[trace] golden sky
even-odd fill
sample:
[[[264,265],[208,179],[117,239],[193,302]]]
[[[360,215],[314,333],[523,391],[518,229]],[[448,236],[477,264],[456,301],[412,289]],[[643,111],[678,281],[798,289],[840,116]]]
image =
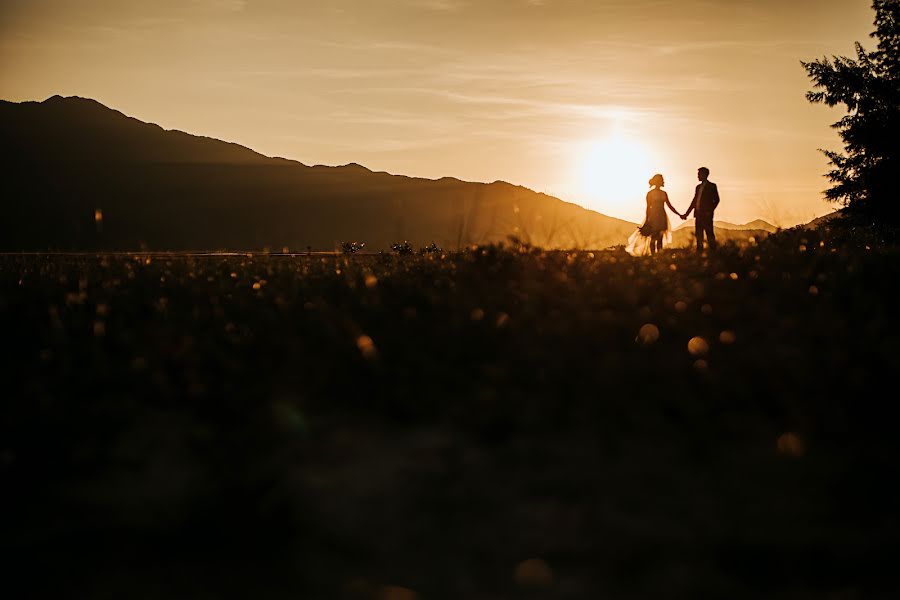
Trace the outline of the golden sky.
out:
[[[448,176],[474,181],[506,180],[636,222],[642,219],[647,178],[663,172],[671,200],[682,211],[690,202],[698,165],[708,166],[723,198],[716,218],[741,223],[760,217],[787,227],[833,210],[821,197],[827,163],[816,149],[841,147],[829,125],[840,113],[804,101],[809,82],[798,61],[834,54],[852,55],[854,40],[870,47],[873,15],[869,0],[159,0],[0,0],[0,98],[13,101],[42,100],[54,94],[87,96],[147,122],[240,143],[263,153],[315,164],[361,163],[375,170],[433,178]]]

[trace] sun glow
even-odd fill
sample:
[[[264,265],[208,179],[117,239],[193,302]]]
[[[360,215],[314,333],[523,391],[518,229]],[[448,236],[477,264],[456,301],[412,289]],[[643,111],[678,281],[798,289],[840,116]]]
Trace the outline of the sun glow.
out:
[[[577,171],[574,182],[577,187],[577,196],[580,204],[612,216],[633,220],[643,213],[648,180],[660,169],[655,165],[653,154],[647,146],[636,139],[617,132],[605,138],[586,142],[580,146]]]

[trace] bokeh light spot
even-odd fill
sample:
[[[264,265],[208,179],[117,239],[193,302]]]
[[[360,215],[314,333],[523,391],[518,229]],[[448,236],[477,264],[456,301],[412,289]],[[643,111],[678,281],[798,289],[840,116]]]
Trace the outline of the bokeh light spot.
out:
[[[706,356],[709,351],[709,345],[704,338],[698,336],[692,338],[688,343],[688,350],[692,356]]]
[[[660,330],[656,325],[648,323],[642,326],[639,331],[637,338],[637,341],[642,344],[647,345],[654,343],[660,338]]]
[[[368,359],[376,358],[377,352],[373,339],[367,335],[360,335],[356,340],[356,345],[364,357]]]

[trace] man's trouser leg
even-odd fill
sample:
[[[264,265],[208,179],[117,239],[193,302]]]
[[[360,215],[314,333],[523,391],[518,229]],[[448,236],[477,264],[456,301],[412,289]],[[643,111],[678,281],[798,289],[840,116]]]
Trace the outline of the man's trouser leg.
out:
[[[697,219],[695,222],[695,235],[697,247],[697,252],[700,253],[703,251],[704,227],[701,220]]]
[[[710,250],[714,250],[716,248],[717,244],[714,231],[714,223],[711,217],[705,224],[707,242]]]

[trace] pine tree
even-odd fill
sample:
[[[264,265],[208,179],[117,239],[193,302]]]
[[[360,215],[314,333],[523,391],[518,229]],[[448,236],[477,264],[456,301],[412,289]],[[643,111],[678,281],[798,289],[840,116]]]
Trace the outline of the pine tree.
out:
[[[846,208],[844,212],[856,223],[862,222],[895,229],[900,225],[900,195],[894,181],[900,177],[900,41],[900,0],[873,0],[875,15],[875,31],[870,35],[878,41],[877,50],[868,53],[860,43],[856,43],[856,59],[836,56],[802,63],[813,83],[814,90],[806,95],[810,102],[845,107],[847,115],[833,125],[843,141],[844,152],[823,151],[833,168],[826,176],[834,185],[824,193],[827,199],[842,203]]]

